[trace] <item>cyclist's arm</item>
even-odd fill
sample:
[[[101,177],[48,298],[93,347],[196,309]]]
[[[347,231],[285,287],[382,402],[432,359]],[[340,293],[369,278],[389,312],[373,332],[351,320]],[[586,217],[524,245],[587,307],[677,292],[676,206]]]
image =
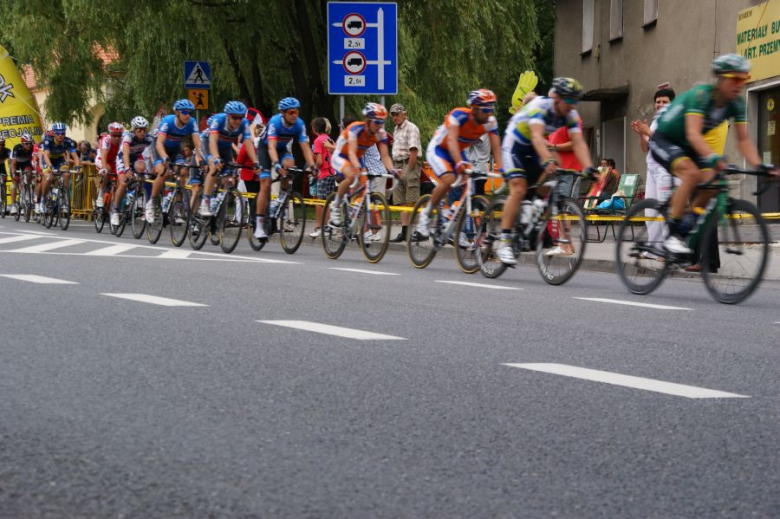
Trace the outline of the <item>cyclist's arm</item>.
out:
[[[106,150],[102,144],[100,150],[101,162],[102,164],[104,169],[110,172],[111,169],[107,159],[108,150]]]
[[[350,137],[348,143],[348,154],[350,162],[352,166],[355,170],[355,172],[359,172],[361,168],[359,158],[358,160],[357,154],[358,146],[357,137],[350,133]]]
[[[451,123],[447,130],[446,143],[446,148],[448,151],[452,160],[456,162],[461,161],[461,151],[458,143],[459,141],[460,127]]]
[[[750,164],[755,168],[757,168],[763,164],[758,153],[758,151],[755,145],[749,137],[748,133],[747,124],[741,123],[735,124],[738,143],[738,145],[740,152],[749,164]]]
[[[159,132],[157,136],[156,145],[157,154],[161,158],[166,159],[170,159],[165,151],[164,143],[166,139],[166,133]]]
[[[253,165],[258,163],[257,155],[254,144],[253,139],[247,139],[243,144],[244,147],[249,158]]]
[[[307,165],[314,165],[314,157],[309,142],[300,142],[300,146],[303,152],[304,157]]]
[[[50,169],[54,169],[53,168],[50,156],[50,151],[48,150],[44,150],[44,162],[46,167]]]
[[[12,174],[15,174],[16,170],[17,163],[17,159],[15,157],[11,159],[10,164],[10,170]]]
[[[274,164],[279,162],[279,157],[276,146],[277,146],[277,138],[268,136],[268,153],[271,163]]]
[[[542,163],[544,163],[553,158],[547,147],[548,142],[544,134],[545,127],[544,124],[529,124],[531,135],[531,141],[534,148]]]
[[[689,113],[685,115],[685,122],[686,138],[693,149],[700,157],[705,158],[715,154],[706,142],[702,132],[704,119],[703,115],[697,114]]]
[[[130,148],[129,143],[123,141],[122,148],[123,161],[125,165],[125,170],[129,171],[131,169],[130,160]]]
[[[209,132],[209,138],[208,136],[209,144],[209,152],[211,156],[215,159],[220,157],[218,147],[218,142],[219,136],[217,131]]]
[[[394,168],[392,160],[389,153],[387,144],[384,142],[378,142],[377,145],[383,163],[385,167],[388,172],[392,172]]]
[[[584,140],[582,133],[578,132],[570,134],[571,141],[573,150],[577,159],[583,167],[585,169],[592,167],[592,164],[588,147]]]
[[[196,165],[200,166],[202,158],[203,160],[201,149],[200,135],[195,131],[191,136],[193,144],[193,153],[195,160]]]
[[[75,151],[71,151],[70,153],[73,161],[74,167],[79,168],[80,166],[80,160],[78,155]]]
[[[499,170],[503,169],[501,153],[501,143],[498,135],[494,133],[490,133],[489,136],[490,143],[494,160],[494,164]]]

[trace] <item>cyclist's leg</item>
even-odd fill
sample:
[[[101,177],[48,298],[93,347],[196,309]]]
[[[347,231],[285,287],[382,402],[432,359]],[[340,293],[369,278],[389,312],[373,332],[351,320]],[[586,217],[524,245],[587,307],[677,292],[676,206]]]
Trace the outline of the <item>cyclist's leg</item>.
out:
[[[448,153],[433,144],[429,147],[426,153],[426,158],[433,172],[437,184],[432,193],[428,204],[424,210],[425,216],[430,216],[431,212],[448,193],[452,184],[457,180],[457,175],[455,171],[455,162]]]
[[[19,178],[20,178],[14,170],[11,173],[11,214],[15,214],[18,210],[17,197]]]

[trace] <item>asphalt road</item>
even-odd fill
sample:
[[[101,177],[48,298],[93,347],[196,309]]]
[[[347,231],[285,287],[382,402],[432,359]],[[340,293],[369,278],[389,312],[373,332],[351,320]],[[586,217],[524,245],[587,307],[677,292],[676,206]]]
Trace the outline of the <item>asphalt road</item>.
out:
[[[126,235],[118,239],[78,221],[67,232],[0,220],[0,309],[4,318],[0,359],[0,518],[501,517],[780,517],[780,339],[780,283],[765,283],[753,297],[737,307],[714,303],[698,279],[668,279],[655,294],[643,297],[629,295],[614,274],[581,271],[564,287],[550,287],[530,266],[519,266],[495,281],[460,273],[448,252],[423,270],[412,269],[403,253],[389,253],[379,265],[368,264],[353,244],[338,261],[326,260],[316,242],[289,257],[274,242],[257,254],[244,243],[229,257],[208,244],[202,253],[172,252],[166,234],[157,248]],[[44,283],[21,274],[73,283]]]

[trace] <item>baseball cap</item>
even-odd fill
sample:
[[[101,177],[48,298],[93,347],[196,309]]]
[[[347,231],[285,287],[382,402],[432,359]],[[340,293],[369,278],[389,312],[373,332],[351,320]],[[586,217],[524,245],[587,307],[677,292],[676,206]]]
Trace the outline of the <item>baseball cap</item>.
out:
[[[390,111],[391,114],[396,113],[406,112],[406,111],[405,107],[401,104],[400,103],[396,103],[391,106]]]

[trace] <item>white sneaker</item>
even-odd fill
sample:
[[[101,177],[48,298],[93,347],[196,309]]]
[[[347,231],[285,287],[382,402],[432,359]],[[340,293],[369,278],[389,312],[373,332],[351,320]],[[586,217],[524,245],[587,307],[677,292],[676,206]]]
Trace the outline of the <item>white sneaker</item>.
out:
[[[309,234],[309,237],[314,238],[316,238],[320,236],[321,234],[321,230],[320,228],[316,228],[313,232]]]
[[[285,232],[294,232],[295,230],[295,225],[293,221],[287,221],[285,222],[284,227]]]
[[[574,253],[563,250],[560,246],[555,246],[555,247],[551,249],[544,254],[547,256],[570,255]]]
[[[419,235],[426,238],[430,236],[430,218],[424,210],[419,213],[419,214],[417,223],[415,227],[415,231]]]
[[[256,227],[256,228],[253,235],[255,239],[266,239],[269,237],[268,236],[266,232],[265,225],[264,224]]]
[[[363,239],[365,243],[377,242],[381,242],[381,238],[380,233],[372,234],[371,231],[366,231],[363,236]]]
[[[42,202],[38,202],[40,203],[36,204],[36,213],[41,214],[44,212],[44,205]]]
[[[203,201],[202,202],[199,209],[199,215],[201,216],[208,217],[212,216],[211,208],[210,207],[209,202]]]
[[[517,263],[517,259],[515,258],[513,250],[510,244],[505,243],[501,243],[498,249],[496,254],[499,260],[503,263],[509,265],[514,265]]]
[[[102,194],[99,194],[96,200],[95,205],[98,208],[103,208],[105,203],[104,198]]]
[[[118,212],[112,212],[111,216],[110,217],[110,224],[113,226],[118,226],[120,223],[120,216]]]
[[[12,204],[10,208],[10,215],[14,215],[17,214],[18,210],[17,206],[16,204]]]
[[[460,232],[459,234],[458,243],[459,247],[464,248],[471,248],[473,244],[470,242],[467,236],[464,232]]]
[[[342,221],[340,211],[340,207],[331,204],[330,211],[330,216],[329,225],[336,227],[340,227]]]
[[[670,235],[664,242],[664,248],[668,251],[674,254],[692,254],[693,252],[680,237],[674,235]]]
[[[153,201],[151,200],[147,202],[145,209],[145,218],[148,223],[154,223],[155,214],[153,203]]]

